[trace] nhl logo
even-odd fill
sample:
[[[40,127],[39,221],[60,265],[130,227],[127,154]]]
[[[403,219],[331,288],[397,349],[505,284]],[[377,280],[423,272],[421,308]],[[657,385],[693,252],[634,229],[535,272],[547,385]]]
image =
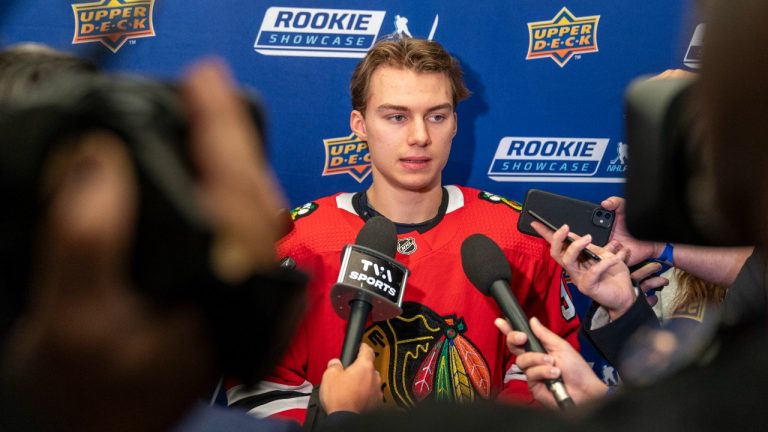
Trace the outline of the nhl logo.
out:
[[[398,244],[397,249],[398,253],[406,255],[409,255],[415,252],[417,249],[415,238],[411,237],[406,237],[408,238],[403,238],[398,240]]]

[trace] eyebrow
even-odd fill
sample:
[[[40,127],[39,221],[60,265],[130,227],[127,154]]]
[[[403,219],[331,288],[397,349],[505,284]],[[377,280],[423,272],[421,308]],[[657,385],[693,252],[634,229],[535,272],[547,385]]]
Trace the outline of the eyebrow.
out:
[[[384,111],[401,111],[410,112],[410,109],[407,107],[398,105],[388,104],[383,104],[377,107],[375,110],[379,112]],[[436,110],[448,109],[452,111],[453,107],[451,103],[446,103],[438,105],[428,108],[427,112],[438,111]]]

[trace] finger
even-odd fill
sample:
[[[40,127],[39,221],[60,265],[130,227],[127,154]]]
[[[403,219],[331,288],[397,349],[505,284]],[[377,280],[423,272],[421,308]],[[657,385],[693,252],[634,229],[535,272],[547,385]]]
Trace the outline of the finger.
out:
[[[373,364],[375,357],[375,353],[373,349],[369,345],[365,343],[361,343],[355,363],[360,362],[368,363]]]
[[[572,268],[574,266],[579,262],[583,261],[580,256],[582,252],[591,242],[592,236],[588,234],[582,237],[574,236],[572,238],[576,238],[566,250],[563,256],[563,263],[567,266]]]
[[[184,83],[184,95],[191,122],[192,131],[195,138],[192,143],[192,150],[198,157],[194,158],[205,177],[214,171],[218,174],[230,174],[225,178],[238,177],[233,171],[232,161],[257,159],[262,161],[261,143],[242,102],[236,96],[232,79],[225,66],[216,61],[206,61],[194,67],[187,76]],[[232,137],[228,140],[222,140],[221,137]],[[235,164],[239,168],[243,164]]]
[[[540,222],[536,221],[532,221],[530,225],[539,235],[550,243],[552,242],[553,231],[549,228]]]
[[[513,331],[506,335],[506,340],[508,348],[513,355],[519,355],[526,352],[526,343],[528,339],[526,333],[515,331]]]
[[[542,324],[536,317],[530,318],[530,326],[533,333],[539,340],[547,351],[562,350],[572,348],[568,342]]]
[[[601,207],[606,210],[610,211],[614,211],[618,213],[621,212],[623,213],[625,205],[625,201],[622,197],[613,196],[606,199],[601,202]]]
[[[343,366],[339,358],[334,358],[330,360],[329,361],[327,365],[327,369],[334,368],[339,368],[343,369]]]
[[[231,79],[225,67],[217,63],[208,61],[194,68],[188,75],[183,88],[190,118],[191,150],[200,175],[200,187],[204,204],[216,228],[215,242],[211,256],[213,267],[219,277],[232,282],[242,280],[258,268],[271,265],[274,260],[274,251],[272,245],[281,229],[277,216],[279,208],[285,207],[282,194],[262,153],[260,137],[241,99],[237,96]]]
[[[529,382],[534,382],[557,378],[561,376],[561,372],[559,368],[555,366],[543,365],[539,365],[537,366],[533,366],[525,370],[525,374]]]
[[[652,307],[654,307],[658,302],[658,297],[654,294],[645,297],[648,304]]]
[[[43,272],[42,278],[48,294],[60,293],[66,295],[78,293],[84,294],[114,286],[124,268],[126,255],[132,233],[137,194],[134,174],[130,159],[122,141],[113,134],[102,131],[85,134],[74,154],[57,173],[47,180],[58,184],[46,225],[47,234],[42,266]]]
[[[584,287],[589,287],[598,285],[604,273],[614,266],[619,265],[624,265],[621,259],[621,254],[617,255],[609,256],[603,256],[601,261],[591,266],[587,271],[582,274],[580,285]],[[629,280],[626,281],[629,285]]]
[[[550,254],[558,263],[563,264],[562,259],[562,255],[566,248],[565,240],[568,236],[569,232],[569,228],[567,224],[562,226],[556,231],[552,235],[550,242]]]
[[[647,293],[650,290],[656,290],[658,291],[669,285],[669,279],[660,276],[658,277],[654,277],[648,278],[642,281],[639,285],[639,287],[642,291]]]
[[[510,323],[506,319],[498,318],[493,322],[505,337],[508,348],[512,354],[517,355],[525,352],[524,346],[527,341],[527,335],[522,332],[514,331]]]
[[[640,281],[660,271],[662,267],[660,263],[651,262],[644,265],[638,269],[631,273],[630,277],[635,281]]]
[[[619,242],[615,240],[610,240],[603,248],[608,251],[614,254],[618,253],[619,251],[623,249],[623,245]]]
[[[502,334],[506,336],[508,334],[513,331],[513,329],[511,325],[506,319],[500,318],[496,318],[494,321],[494,325],[499,329]]]
[[[526,352],[517,356],[515,364],[527,374],[529,369],[532,368],[542,366],[549,367],[553,367],[555,362],[554,358],[550,355],[545,353],[531,352]]]

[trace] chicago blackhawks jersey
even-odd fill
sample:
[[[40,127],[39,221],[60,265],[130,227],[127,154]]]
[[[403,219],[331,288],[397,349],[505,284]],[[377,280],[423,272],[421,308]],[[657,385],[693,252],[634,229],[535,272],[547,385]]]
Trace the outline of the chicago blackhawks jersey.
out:
[[[441,205],[442,219],[423,233],[413,231],[398,235],[398,250],[395,258],[411,270],[403,298],[403,314],[384,322],[368,322],[363,339],[376,351],[376,366],[382,378],[385,404],[407,409],[425,400],[467,401],[496,398],[528,403],[533,401],[523,374],[516,366],[503,337],[492,322],[502,314],[493,299],[482,295],[465,276],[461,262],[461,244],[470,234],[481,233],[493,239],[504,251],[512,268],[511,288],[528,317],[538,317],[542,323],[577,347],[578,319],[562,276],[562,270],[550,256],[547,241],[519,233],[516,227],[520,206],[499,196],[464,187],[446,186],[447,205]],[[312,278],[308,291],[308,309],[287,353],[272,375],[251,390],[232,385],[227,392],[229,404],[248,409],[254,415],[287,417],[303,422],[310,393],[320,382],[329,360],[340,356],[346,323],[333,310],[329,292],[339,276],[342,249],[353,242],[365,222],[354,207],[351,193],[342,193],[309,203],[292,211],[296,226],[278,245],[280,257],[292,257],[299,269],[309,272]]]

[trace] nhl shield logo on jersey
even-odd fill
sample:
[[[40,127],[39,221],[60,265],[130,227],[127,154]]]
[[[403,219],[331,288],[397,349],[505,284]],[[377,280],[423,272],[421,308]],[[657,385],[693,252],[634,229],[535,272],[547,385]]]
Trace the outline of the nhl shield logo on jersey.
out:
[[[93,2],[72,4],[75,21],[75,31],[72,43],[75,44],[91,42],[99,42],[115,53],[129,40],[139,38],[155,36],[152,18],[155,0],[102,0]]]
[[[504,204],[509,207],[519,212],[522,208],[522,205],[520,203],[510,200],[498,195],[483,191],[481,191],[478,196],[480,199],[496,204]]]
[[[291,218],[295,221],[303,217],[308,216],[316,210],[320,206],[314,202],[309,202],[299,207],[295,208],[290,211]]]
[[[473,343],[464,336],[467,328],[463,318],[453,315],[441,316],[424,306],[414,302],[405,302],[402,315],[390,320],[375,323],[366,330],[363,338],[376,352],[375,366],[381,375],[385,404],[405,408],[412,407],[424,400],[465,402],[491,398],[491,388],[490,371],[486,361]]]
[[[401,254],[408,255],[413,254],[417,249],[416,239],[413,237],[404,238],[398,239],[397,248],[397,252]]]

